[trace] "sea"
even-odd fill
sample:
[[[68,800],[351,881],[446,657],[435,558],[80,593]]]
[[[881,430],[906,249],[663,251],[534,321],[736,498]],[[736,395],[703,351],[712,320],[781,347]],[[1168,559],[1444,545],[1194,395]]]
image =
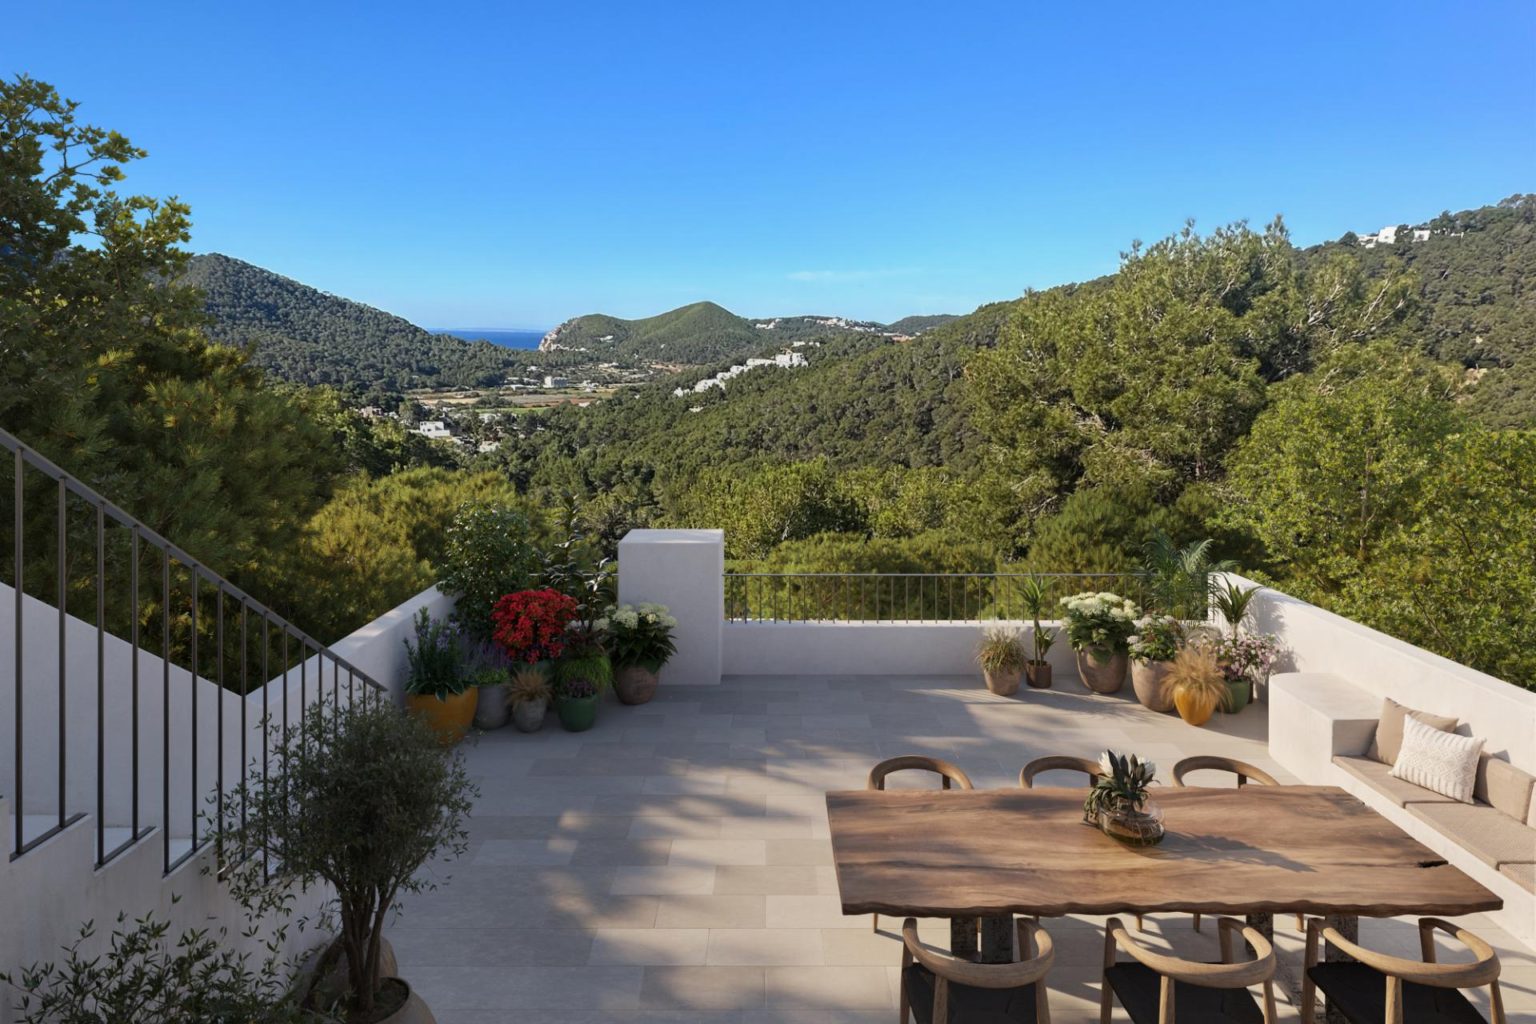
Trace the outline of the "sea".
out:
[[[537,349],[541,340],[547,332],[535,330],[478,328],[429,328],[430,333],[453,336],[467,340],[484,340],[503,347],[519,349]]]

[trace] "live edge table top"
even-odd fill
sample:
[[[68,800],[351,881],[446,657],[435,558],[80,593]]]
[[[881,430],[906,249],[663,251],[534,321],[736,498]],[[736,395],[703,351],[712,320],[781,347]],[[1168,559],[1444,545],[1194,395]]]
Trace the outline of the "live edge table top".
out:
[[[1129,847],[1082,823],[1083,789],[951,791],[840,791],[826,794],[834,859],[844,914],[937,917],[1090,914],[1172,911],[1239,914],[1289,912],[1380,917],[1426,914],[1451,917],[1501,908],[1498,897],[1343,790],[1331,787],[1249,785],[1240,789],[1158,788],[1153,797],[1165,812],[1166,838],[1149,849]]]

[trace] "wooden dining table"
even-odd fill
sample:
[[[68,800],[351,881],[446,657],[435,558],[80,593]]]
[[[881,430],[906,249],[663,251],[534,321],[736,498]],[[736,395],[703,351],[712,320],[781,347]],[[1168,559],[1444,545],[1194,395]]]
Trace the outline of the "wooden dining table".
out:
[[[1347,937],[1356,939],[1358,918],[1412,915],[1458,916],[1501,908],[1500,898],[1340,788],[1307,786],[1248,786],[1239,788],[1157,788],[1152,797],[1164,810],[1166,837],[1155,847],[1130,847],[1083,823],[1083,789],[1021,789],[954,791],[841,791],[826,793],[833,855],[843,914],[950,918],[952,952],[987,963],[1012,960],[1012,915],[1043,916],[1179,912],[1238,915],[1271,935],[1273,913],[1300,913],[1325,917]]]

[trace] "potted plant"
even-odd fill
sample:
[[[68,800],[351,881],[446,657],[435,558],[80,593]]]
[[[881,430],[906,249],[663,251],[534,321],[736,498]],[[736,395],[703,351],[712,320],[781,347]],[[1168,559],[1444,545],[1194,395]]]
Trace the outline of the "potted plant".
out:
[[[470,686],[475,688],[477,700],[473,721],[475,727],[484,730],[495,730],[507,724],[509,710],[508,694],[513,663],[497,644],[478,641],[465,635],[465,675]]]
[[[1025,652],[1015,630],[1002,628],[992,628],[985,631],[976,653],[976,660],[983,673],[985,684],[989,691],[1000,696],[1011,696],[1017,692],[1023,676],[1026,660]]]
[[[405,685],[405,703],[410,712],[423,720],[444,745],[456,744],[467,733],[475,714],[478,692],[471,687],[463,672],[463,650],[460,636],[447,622],[435,619],[423,607],[415,619],[415,642],[405,639],[408,673]]]
[[[615,693],[621,703],[634,706],[650,701],[658,688],[658,672],[676,652],[673,632],[678,624],[664,605],[644,602],[634,606],[627,604],[609,608],[606,616],[595,624],[595,628],[604,635],[613,671]]]
[[[1032,656],[1025,664],[1025,679],[1032,688],[1050,688],[1052,684],[1052,667],[1046,658],[1057,637],[1056,632],[1044,626],[1041,620],[1050,594],[1046,580],[1036,575],[1030,575],[1021,584],[1021,596],[1025,610],[1032,622],[1031,638]]]
[[[499,504],[480,502],[461,505],[447,531],[439,589],[456,600],[453,619],[470,638],[483,643],[493,641],[493,611],[501,596],[528,588],[541,570],[540,554],[532,542],[534,531],[526,515],[518,508]]]
[[[1075,651],[1079,677],[1090,691],[1106,694],[1118,692],[1123,686],[1128,669],[1128,640],[1135,630],[1135,622],[1140,613],[1135,602],[1108,592],[1085,592],[1061,599],[1068,639]]]
[[[1252,700],[1255,687],[1268,679],[1269,672],[1278,654],[1278,638],[1273,634],[1232,634],[1221,638],[1215,645],[1215,655],[1227,684],[1227,693],[1223,700],[1222,710],[1229,713],[1235,713],[1243,709]]]
[[[568,632],[563,653],[553,666],[554,692],[557,713],[563,726],[569,731],[583,731],[594,726],[599,697],[612,681],[612,668],[600,633],[578,627]]]
[[[1235,638],[1240,631],[1241,626],[1250,613],[1252,603],[1260,588],[1256,587],[1244,587],[1230,580],[1226,580],[1212,588],[1211,599],[1213,605],[1226,623],[1231,636]]]
[[[304,1000],[314,1012],[375,1024],[423,1024],[433,1017],[404,980],[387,976],[384,932],[403,895],[443,883],[440,866],[469,849],[465,821],[477,793],[459,757],[442,748],[426,724],[385,701],[360,701],[347,705],[315,704],[293,726],[277,731],[267,772],[252,772],[225,802],[222,865],[236,897],[248,906],[281,907],[295,888],[327,885],[334,894],[331,910],[340,934],[314,976],[323,980],[343,961],[345,981],[338,992],[318,984],[311,987]],[[437,865],[430,879],[420,873],[429,860]]]
[[[491,614],[493,638],[511,661],[527,664],[551,663],[564,653],[568,628],[578,612],[575,599],[552,589],[546,588],[537,590],[525,590],[504,595],[497,601]]]
[[[1104,750],[1100,757],[1100,771],[1084,803],[1084,820],[1096,825],[1106,834],[1129,845],[1148,846],[1161,842],[1164,837],[1163,814],[1149,796],[1149,788],[1155,780],[1156,768],[1154,763],[1142,760],[1136,755],[1118,756],[1111,750]]]
[[[1180,716],[1186,723],[1197,726],[1205,724],[1217,708],[1225,699],[1228,691],[1225,677],[1210,646],[1203,644],[1187,644],[1176,656],[1166,678],[1166,683],[1172,693],[1174,704]]]
[[[1185,620],[1206,618],[1212,589],[1211,580],[1213,574],[1232,570],[1236,564],[1229,560],[1212,559],[1213,540],[1205,539],[1179,547],[1163,532],[1158,531],[1145,547],[1144,572],[1146,601],[1150,609]]]
[[[1173,709],[1173,700],[1166,683],[1168,672],[1184,640],[1184,629],[1179,620],[1169,615],[1147,617],[1137,622],[1137,632],[1128,639],[1133,688],[1140,703],[1153,711],[1166,712]]]
[[[524,664],[513,670],[508,688],[507,699],[514,724],[519,731],[527,733],[537,732],[542,728],[552,695],[552,690],[547,669],[542,665],[530,665]]]

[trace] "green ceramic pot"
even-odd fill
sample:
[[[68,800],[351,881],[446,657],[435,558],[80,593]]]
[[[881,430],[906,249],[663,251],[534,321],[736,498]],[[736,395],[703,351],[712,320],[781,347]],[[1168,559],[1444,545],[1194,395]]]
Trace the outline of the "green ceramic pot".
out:
[[[1227,682],[1228,695],[1222,706],[1224,713],[1233,714],[1240,711],[1251,702],[1253,686],[1251,680],[1243,679],[1238,681],[1231,681]]]
[[[559,698],[556,703],[556,710],[562,725],[567,731],[578,732],[590,729],[595,723],[599,699],[595,696],[586,698]]]

